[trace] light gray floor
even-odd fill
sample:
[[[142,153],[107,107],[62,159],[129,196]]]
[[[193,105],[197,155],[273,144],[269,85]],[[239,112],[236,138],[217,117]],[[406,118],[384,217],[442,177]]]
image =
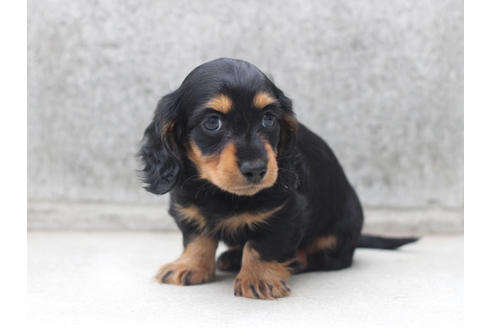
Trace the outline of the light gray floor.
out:
[[[233,274],[219,274],[216,282],[197,286],[181,287],[157,284],[151,279],[159,266],[177,257],[182,249],[179,233],[105,233],[29,232],[28,238],[28,315],[31,326],[70,327],[82,326],[183,327],[269,327],[284,326],[307,327],[457,327],[463,325],[463,236],[427,237],[398,251],[357,250],[353,268],[335,272],[310,273],[294,276],[290,281],[292,292],[290,297],[273,301],[262,301],[234,297],[232,288]]]

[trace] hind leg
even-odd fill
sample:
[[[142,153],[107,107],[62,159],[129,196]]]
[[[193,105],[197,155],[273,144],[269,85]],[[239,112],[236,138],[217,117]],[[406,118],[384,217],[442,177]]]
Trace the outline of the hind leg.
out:
[[[289,265],[293,273],[298,273],[323,270],[337,270],[349,267],[352,263],[352,260],[355,247],[344,245],[338,238],[333,235],[329,235],[325,236],[319,236],[308,242],[304,243],[297,251],[295,257]]]
[[[311,271],[325,271],[338,270],[346,268],[351,266],[353,257],[352,254],[330,254],[324,251],[319,251],[307,257],[307,266],[304,272]]]
[[[221,254],[218,258],[216,264],[217,268],[222,271],[226,271],[235,272],[239,271],[241,267],[242,253],[242,246],[235,246],[229,247],[229,249]]]

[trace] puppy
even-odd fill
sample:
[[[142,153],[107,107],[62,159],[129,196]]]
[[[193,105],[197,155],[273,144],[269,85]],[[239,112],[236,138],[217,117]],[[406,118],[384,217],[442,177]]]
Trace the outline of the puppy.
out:
[[[288,296],[290,291],[287,281],[291,274],[317,270],[337,270],[351,266],[355,247],[367,247],[391,249],[416,240],[412,238],[395,239],[361,235],[363,212],[358,198],[331,149],[322,139],[296,120],[290,99],[255,66],[245,61],[223,58],[201,64],[189,74],[178,89],[163,97],[159,102],[152,121],[145,131],[139,155],[143,162],[143,180],[148,191],[157,194],[170,193],[171,204],[169,212],[182,232],[184,248],[180,258],[161,267],[156,277],[159,282],[180,285],[200,284],[213,280],[216,269],[239,272],[234,281],[234,295],[262,299],[273,299]],[[223,241],[230,248],[215,260],[218,241]]]

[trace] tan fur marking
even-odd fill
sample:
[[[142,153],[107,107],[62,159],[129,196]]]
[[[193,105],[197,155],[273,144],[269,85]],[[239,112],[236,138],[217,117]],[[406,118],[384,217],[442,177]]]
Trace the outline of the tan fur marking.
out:
[[[278,175],[278,166],[276,158],[277,156],[276,152],[275,152],[271,146],[267,141],[263,139],[264,146],[267,154],[267,170],[262,182],[265,186],[266,189],[266,187],[270,187],[274,185],[277,179]]]
[[[184,207],[178,204],[175,205],[176,210],[180,213],[182,219],[187,222],[195,224],[199,230],[203,230],[206,226],[206,219],[201,213],[198,207],[194,205],[192,205],[188,207]]]
[[[215,110],[221,112],[225,114],[229,112],[232,108],[232,99],[224,94],[219,94],[207,102],[206,106]]]
[[[244,247],[241,245],[235,245],[233,246],[229,246],[228,249],[229,251],[240,250]]]
[[[291,269],[294,273],[303,271],[307,266],[307,257],[306,253],[303,249],[299,249],[298,251],[297,249],[296,255],[292,260],[288,261],[288,264],[293,264],[291,263],[297,262],[297,264],[295,268],[293,269]]]
[[[266,220],[283,207],[283,205],[268,211],[256,213],[243,213],[232,216],[220,221],[216,227],[217,231],[222,230],[228,233],[232,234],[247,226],[248,228],[253,229],[257,226],[265,222]]]
[[[256,108],[261,109],[262,109],[272,103],[276,102],[276,99],[269,94],[263,91],[259,91],[254,97],[253,100],[253,104]]]
[[[205,236],[198,236],[188,243],[180,257],[176,260],[161,267],[159,271],[155,277],[158,282],[163,283],[179,285],[197,284],[209,281],[213,279],[215,274],[215,254],[218,244],[217,240],[212,239]]]
[[[174,205],[180,216],[184,221],[195,224],[199,229],[199,231],[216,233],[222,230],[231,234],[238,232],[240,228],[248,227],[252,229],[267,222],[265,221],[284,206],[282,205],[270,210],[262,212],[254,213],[245,212],[222,219],[212,230],[206,230],[206,218],[201,214],[200,210],[197,206],[193,205],[186,207],[177,204]]]
[[[307,255],[309,255],[318,251],[323,250],[328,250],[333,249],[335,248],[337,244],[337,240],[335,236],[333,235],[329,235],[327,236],[323,236],[315,238],[312,242],[307,245],[304,249]]]
[[[297,261],[297,264],[294,269],[292,269],[294,273],[298,272],[302,272],[307,266],[308,262],[307,257],[310,255],[319,251],[331,250],[335,248],[337,244],[337,238],[333,235],[324,236],[318,237],[314,239],[304,247],[297,250],[296,255],[294,258],[287,262],[287,264],[291,264]]]
[[[253,195],[265,188],[271,187],[276,181],[278,173],[278,168],[276,160],[276,154],[268,142],[264,142],[268,158],[267,171],[264,178],[260,184],[249,184],[242,175],[237,164],[236,151],[236,146],[232,143],[228,143],[220,153],[209,156],[205,156],[194,142],[190,142],[188,149],[188,156],[196,165],[202,179],[206,179],[210,181],[218,187],[228,192],[239,195]]]
[[[274,261],[263,261],[257,251],[253,249],[250,242],[246,242],[243,251],[241,269],[234,282],[234,289],[235,295],[251,298],[272,299],[290,295],[290,290],[285,281],[290,277],[290,273],[285,264]]]

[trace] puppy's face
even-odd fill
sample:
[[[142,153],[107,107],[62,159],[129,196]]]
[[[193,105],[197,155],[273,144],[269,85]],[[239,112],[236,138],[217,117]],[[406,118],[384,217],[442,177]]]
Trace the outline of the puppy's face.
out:
[[[218,92],[200,106],[193,111],[188,126],[188,133],[187,156],[196,166],[201,177],[208,180],[221,189],[237,195],[252,195],[265,188],[273,186],[278,176],[277,152],[280,136],[279,116],[281,116],[281,110],[276,97],[267,91],[261,89],[254,92],[248,92],[236,97],[234,92]],[[236,94],[242,92],[238,89]]]
[[[147,179],[149,191],[155,192],[153,186],[174,183],[173,178],[177,172],[169,162],[169,159],[186,157],[194,164],[200,178],[205,179],[224,191],[238,195],[252,195],[275,184],[279,173],[279,154],[295,131],[296,123],[291,108],[291,102],[265,75],[254,66],[246,62],[230,59],[219,59],[199,66],[186,77],[179,89],[162,99],[156,111],[154,122],[146,131],[147,144],[149,144],[150,128],[160,129],[161,146],[156,142],[153,146],[160,149],[168,159],[153,166],[146,161],[147,176],[162,177],[156,184],[154,180]],[[140,155],[145,159],[145,143]]]

